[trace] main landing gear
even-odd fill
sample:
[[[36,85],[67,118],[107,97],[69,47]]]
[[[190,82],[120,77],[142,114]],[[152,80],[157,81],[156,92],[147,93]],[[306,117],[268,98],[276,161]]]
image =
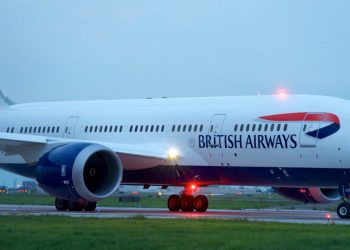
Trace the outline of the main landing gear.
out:
[[[97,203],[95,202],[91,202],[73,201],[61,199],[56,198],[55,202],[55,206],[58,211],[68,211],[66,210],[73,211],[95,211]]]
[[[185,188],[183,192],[181,192],[179,196],[175,194],[169,196],[167,204],[169,210],[174,212],[177,211],[189,212],[193,212],[194,210],[198,212],[205,212],[208,208],[208,201],[207,197],[203,195],[193,196],[192,194],[194,190]]]
[[[340,185],[339,190],[339,192],[342,198],[342,203],[340,203],[337,207],[337,215],[342,219],[350,219],[350,206],[349,202],[345,201],[345,198],[349,198],[350,196],[350,189],[349,185]]]

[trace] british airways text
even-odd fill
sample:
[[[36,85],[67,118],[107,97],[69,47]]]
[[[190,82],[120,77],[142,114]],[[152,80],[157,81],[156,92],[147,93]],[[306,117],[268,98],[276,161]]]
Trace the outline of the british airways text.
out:
[[[297,134],[291,134],[289,135],[245,135],[247,136],[239,135],[199,135],[198,142],[199,148],[224,148],[247,149],[283,149],[293,149],[297,148]]]

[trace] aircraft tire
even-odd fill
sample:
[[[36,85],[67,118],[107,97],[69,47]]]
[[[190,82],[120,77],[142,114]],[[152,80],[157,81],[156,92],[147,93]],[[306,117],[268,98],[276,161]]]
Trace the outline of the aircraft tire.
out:
[[[61,199],[56,198],[55,201],[55,206],[58,211],[66,211],[68,208],[68,204],[67,200]]]
[[[179,195],[174,195],[176,194],[169,196],[167,204],[168,205],[168,209],[173,212],[179,211],[181,207],[181,199]]]
[[[206,196],[202,195],[199,195],[194,198],[194,209],[198,212],[205,212],[208,208],[208,200]]]
[[[187,195],[186,195],[181,198],[181,210],[184,212],[192,212],[194,209],[194,200],[193,196]]]
[[[337,215],[342,219],[350,218],[350,204],[345,202],[344,202],[340,204],[339,204],[337,208]]]
[[[95,211],[97,204],[96,202],[87,202],[84,208],[85,211]]]
[[[68,201],[68,210],[71,211],[82,211],[84,208],[84,204],[80,203],[82,202],[72,201]]]

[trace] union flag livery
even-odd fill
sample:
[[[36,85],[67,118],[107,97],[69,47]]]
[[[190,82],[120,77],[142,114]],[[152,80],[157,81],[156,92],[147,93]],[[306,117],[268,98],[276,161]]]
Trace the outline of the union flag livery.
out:
[[[302,112],[298,113],[293,113],[281,114],[265,116],[260,117],[260,119],[276,122],[302,122],[304,123],[308,122],[313,123],[319,123],[320,127],[317,129],[312,131],[308,131],[306,134],[312,137],[319,139],[323,139],[336,133],[340,128],[340,121],[337,115],[330,113],[319,113]]]

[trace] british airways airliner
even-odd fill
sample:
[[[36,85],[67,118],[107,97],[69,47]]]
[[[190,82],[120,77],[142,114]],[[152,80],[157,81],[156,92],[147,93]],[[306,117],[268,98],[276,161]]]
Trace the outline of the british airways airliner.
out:
[[[342,200],[336,211],[340,218],[350,218],[350,206],[346,199],[350,197],[350,101],[322,96],[301,95],[186,98],[168,98],[129,100],[54,102],[17,104],[1,93],[0,98],[0,167],[11,172],[35,179],[44,190],[56,198],[55,205],[58,210],[78,210],[93,211],[96,207],[96,202],[112,195],[121,184],[151,186],[184,186],[182,193],[170,195],[167,205],[170,211],[207,211],[208,199],[203,195],[193,196],[193,188],[214,185],[236,185],[271,186],[279,193],[289,198],[305,202],[327,203]]]

